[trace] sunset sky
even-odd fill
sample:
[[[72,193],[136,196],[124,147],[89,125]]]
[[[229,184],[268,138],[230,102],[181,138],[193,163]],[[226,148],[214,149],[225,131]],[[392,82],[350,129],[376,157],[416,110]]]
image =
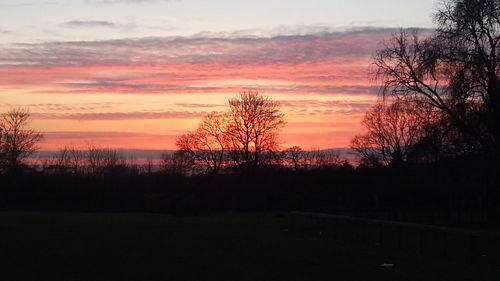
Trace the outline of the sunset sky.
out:
[[[284,147],[298,145],[306,149],[348,147],[350,139],[362,130],[360,122],[364,113],[377,98],[377,84],[370,76],[371,58],[386,38],[403,27],[430,28],[433,24],[431,15],[435,8],[435,0],[408,1],[392,0],[256,0],[250,1],[220,0],[1,0],[0,8],[0,113],[15,107],[28,107],[33,117],[33,126],[46,134],[41,149],[54,150],[67,145],[81,145],[87,142],[112,148],[175,149],[175,138],[186,131],[194,129],[202,116],[212,111],[224,111],[227,107],[227,100],[247,88],[253,89],[281,103],[287,124],[281,137]]]

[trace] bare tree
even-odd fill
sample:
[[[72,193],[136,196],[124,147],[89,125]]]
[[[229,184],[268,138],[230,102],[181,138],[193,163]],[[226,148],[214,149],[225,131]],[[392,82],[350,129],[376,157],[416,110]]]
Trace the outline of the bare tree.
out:
[[[111,172],[117,168],[126,166],[126,162],[124,158],[117,150],[106,148],[100,148],[90,144],[89,143],[87,153],[87,164],[90,170],[91,174],[98,175],[102,175]]]
[[[76,147],[66,146],[60,150],[56,153],[53,156],[46,164],[45,167],[53,172],[79,174],[84,172],[85,166],[85,161],[87,156],[85,151]]]
[[[190,154],[197,163],[205,167],[210,174],[218,174],[225,160],[228,142],[227,137],[227,119],[225,116],[215,113],[211,113],[204,118],[196,130],[181,136],[177,139],[176,144],[180,151]]]
[[[8,171],[14,171],[21,165],[23,160],[33,154],[38,149],[37,145],[43,137],[42,133],[30,128],[29,125],[31,120],[29,112],[27,110],[18,108],[20,109],[13,109],[8,112],[3,114],[0,118],[0,151],[3,167]]]
[[[351,146],[361,157],[361,162],[368,165],[391,164],[397,165],[407,161],[409,152],[415,144],[425,136],[427,126],[433,122],[430,116],[432,111],[426,111],[421,107],[417,107],[415,103],[397,101],[392,104],[386,105],[382,102],[378,103],[371,111],[367,112],[363,120],[363,123],[367,130],[366,134],[355,136],[351,142]]]
[[[304,164],[305,160],[305,156],[306,154],[302,149],[301,147],[297,146],[293,146],[283,151],[285,152],[284,153],[285,163],[287,165],[291,165],[295,171],[299,170]]]
[[[83,173],[85,169],[84,164],[85,164],[85,160],[87,157],[87,152],[77,147],[67,147],[66,150],[67,150],[67,154],[69,154],[69,165],[72,173],[74,173],[78,174]]]
[[[337,150],[327,150],[313,149],[304,153],[304,165],[309,168],[318,168],[333,167],[341,165],[345,161],[341,159],[340,154]]]
[[[228,121],[227,134],[230,147],[230,154],[234,162],[248,166],[260,165],[266,162],[266,155],[273,155],[271,154],[279,149],[278,134],[284,125],[284,115],[280,112],[278,103],[264,96],[259,95],[258,91],[246,90],[236,98],[228,100],[230,109]]]
[[[445,114],[456,128],[473,139],[484,149],[498,156],[500,145],[500,50],[500,0],[445,0],[435,16],[437,27],[435,32],[421,39],[418,34],[404,31],[397,35],[376,55],[375,62],[385,95],[393,95],[409,101],[418,101],[428,103]]]
[[[52,154],[50,158],[45,159],[41,162],[44,164],[42,164],[44,172],[63,174],[69,172],[70,160],[70,156],[67,148],[65,147],[59,151]]]
[[[278,150],[279,146],[278,139],[278,134],[284,125],[283,115],[279,110],[278,104],[266,97],[260,95],[255,91],[248,90],[240,94],[237,98],[229,100],[229,112],[224,114],[213,113],[206,116],[195,131],[182,135],[177,139],[176,144],[179,149],[179,155],[189,155],[194,165],[205,167],[207,172],[217,174],[225,163],[249,166],[253,166],[265,164],[277,164],[281,159]]]

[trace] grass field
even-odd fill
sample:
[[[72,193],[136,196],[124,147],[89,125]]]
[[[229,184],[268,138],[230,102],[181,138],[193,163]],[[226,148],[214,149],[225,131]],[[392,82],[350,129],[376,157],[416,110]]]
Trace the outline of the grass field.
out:
[[[233,281],[242,280],[299,280],[303,281],[326,280],[389,280],[410,281],[423,280],[427,281],[462,280],[500,280],[500,268],[479,263],[471,264],[440,260],[428,260],[423,257],[392,254],[366,249],[360,246],[341,244],[318,234],[296,232],[289,230],[288,218],[256,215],[227,215],[194,217],[190,218],[151,214],[12,213],[0,213],[0,280],[10,281],[23,280],[45,280],[56,281],[87,280],[91,281],[118,280],[150,281],[159,280],[229,280]],[[383,263],[394,263],[394,268],[379,267]]]

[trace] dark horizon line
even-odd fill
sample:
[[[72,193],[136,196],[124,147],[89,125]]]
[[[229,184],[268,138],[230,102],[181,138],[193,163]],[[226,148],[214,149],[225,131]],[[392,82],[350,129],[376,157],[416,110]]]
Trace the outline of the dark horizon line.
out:
[[[129,155],[124,156],[147,157],[156,157],[161,158],[163,153],[172,153],[176,151],[175,149],[150,149],[116,148],[111,148],[111,149],[121,153],[128,153]],[[341,155],[349,155],[355,151],[351,148],[339,147],[338,148],[316,149],[305,149],[304,152],[311,151],[317,151],[324,152],[339,151]],[[57,153],[61,151],[62,149],[58,150],[40,150],[35,152],[30,158],[36,158],[34,159],[41,158],[50,157]],[[109,149],[106,147],[101,147],[104,149]],[[83,152],[87,149],[82,149]]]

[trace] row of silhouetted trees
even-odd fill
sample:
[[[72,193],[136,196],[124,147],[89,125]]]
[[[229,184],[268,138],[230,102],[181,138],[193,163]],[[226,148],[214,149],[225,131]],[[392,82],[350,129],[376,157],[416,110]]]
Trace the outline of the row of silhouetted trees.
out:
[[[267,166],[280,165],[296,169],[333,166],[342,164],[339,154],[333,151],[305,151],[296,146],[283,150],[279,147],[279,133],[284,125],[283,115],[280,111],[278,103],[252,90],[248,90],[229,100],[229,112],[219,113],[215,112],[205,116],[196,129],[179,137],[176,142],[179,149],[173,153],[165,153],[161,163],[144,163],[138,164],[122,155],[118,150],[103,148],[90,144],[85,148],[68,146],[40,162],[44,172],[62,174],[66,173],[100,175],[119,172],[146,172],[159,171],[184,174],[196,174],[200,173],[217,174],[223,171],[227,172],[260,168]],[[13,173],[26,166],[26,161],[38,148],[37,144],[42,138],[42,133],[30,128],[30,115],[26,109],[14,109],[2,115],[0,126],[1,167],[4,173]]]
[[[165,156],[162,164],[143,163],[142,172],[116,150],[99,148],[91,145],[84,149],[64,148],[44,163],[42,172],[26,168],[25,160],[35,152],[43,134],[29,127],[30,115],[26,110],[14,109],[2,115],[0,121],[0,179],[4,187],[0,189],[0,209],[24,209],[35,206],[58,206],[62,209],[93,210],[146,210],[175,212],[179,210],[196,213],[199,209],[216,210],[294,209],[318,207],[405,210],[471,210],[471,214],[500,218],[500,63],[500,0],[445,0],[435,14],[436,30],[421,37],[416,30],[403,30],[387,42],[374,58],[376,77],[381,84],[379,102],[367,112],[363,121],[365,132],[353,138],[350,146],[359,154],[360,165],[355,168],[345,161],[334,151],[305,151],[297,146],[281,149],[278,136],[285,123],[278,103],[250,89],[229,100],[227,111],[210,113],[203,118],[196,129],[178,137],[176,143],[178,150]]]

